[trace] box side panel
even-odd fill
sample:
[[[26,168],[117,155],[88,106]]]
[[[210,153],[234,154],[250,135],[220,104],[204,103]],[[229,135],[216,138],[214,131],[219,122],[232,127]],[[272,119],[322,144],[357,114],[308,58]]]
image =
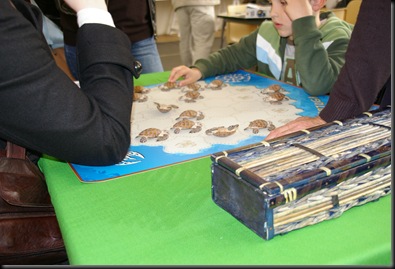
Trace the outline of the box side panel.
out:
[[[269,225],[265,223],[267,218],[266,214],[269,214],[266,209],[265,197],[261,191],[217,164],[212,164],[212,198],[215,203],[233,216],[261,237],[267,239],[266,229],[264,228]]]
[[[275,235],[282,234],[327,220],[339,217],[346,211],[356,206],[360,206],[369,202],[377,200],[384,196],[391,194],[391,165],[390,165],[373,170],[368,170],[364,173],[348,179],[334,186],[328,188],[324,188],[294,201],[277,207],[273,211],[273,225]]]

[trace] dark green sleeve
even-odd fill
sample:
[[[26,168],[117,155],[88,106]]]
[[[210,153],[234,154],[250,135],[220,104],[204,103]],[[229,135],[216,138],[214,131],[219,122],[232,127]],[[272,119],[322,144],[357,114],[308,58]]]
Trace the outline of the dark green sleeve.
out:
[[[315,95],[323,95],[329,93],[345,61],[345,52],[346,52],[349,40],[349,36],[345,34],[340,35],[332,40],[327,40],[331,42],[330,46],[326,49],[324,46],[322,32],[317,28],[314,16],[309,16],[293,21],[293,28],[295,48],[295,62],[300,78],[301,85],[308,94]],[[333,31],[338,31],[337,29],[333,29]]]
[[[258,30],[256,30],[248,35],[242,38],[239,42],[221,49],[220,50],[209,55],[208,59],[201,59],[197,60],[194,66],[200,70],[204,78],[220,74],[224,74],[228,73],[233,72],[240,69],[247,69],[252,67],[257,64],[256,53],[256,41]]]

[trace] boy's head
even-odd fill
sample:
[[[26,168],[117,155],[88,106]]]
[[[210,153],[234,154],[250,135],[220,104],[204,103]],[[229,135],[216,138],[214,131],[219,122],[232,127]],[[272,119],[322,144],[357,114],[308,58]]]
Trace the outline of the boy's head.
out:
[[[315,16],[318,27],[320,23],[319,16],[321,8],[325,6],[326,0],[269,0],[271,7],[270,15],[273,23],[280,36],[290,38],[288,39],[293,40],[292,24],[293,20],[303,17],[308,16]]]

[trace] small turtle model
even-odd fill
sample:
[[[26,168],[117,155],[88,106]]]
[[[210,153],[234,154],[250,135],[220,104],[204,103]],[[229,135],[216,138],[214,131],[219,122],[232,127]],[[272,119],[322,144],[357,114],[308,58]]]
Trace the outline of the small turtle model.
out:
[[[259,128],[260,129],[268,128],[269,131],[273,130],[275,127],[272,122],[261,119],[256,119],[258,120],[251,121],[247,127],[244,130],[252,129],[252,131],[255,135],[256,134],[259,132]]]
[[[236,125],[231,125],[228,127],[227,128],[223,126],[207,129],[205,133],[208,135],[213,135],[219,137],[226,137],[231,135],[235,133],[239,126],[238,124],[234,124]]]
[[[269,102],[272,104],[281,104],[283,100],[289,100],[289,98],[285,95],[283,93],[277,92],[271,92],[273,93],[268,93],[264,94],[267,96],[263,97],[263,99],[264,101]]]
[[[182,96],[180,96],[179,100],[183,100],[188,103],[195,102],[196,102],[197,99],[201,99],[204,98],[199,92],[195,91],[188,91]]]
[[[171,104],[159,104],[161,103],[154,102],[154,103],[159,111],[163,113],[167,113],[168,112],[174,108],[175,109],[179,108],[178,106]]]
[[[268,87],[262,90],[261,93],[265,94],[267,93],[280,92],[284,92],[285,90],[278,84],[273,84]]]
[[[156,141],[163,141],[167,139],[169,135],[168,131],[166,130],[161,130],[157,128],[147,128],[140,132],[139,135],[136,136],[136,138],[140,138],[140,142],[143,143],[144,143],[149,139],[155,139],[156,137]]]
[[[182,130],[190,130],[189,134],[190,133],[196,133],[200,131],[202,127],[201,123],[192,121],[187,119],[183,119],[175,123],[171,129],[175,131],[173,132],[177,134]]]
[[[134,93],[148,93],[149,91],[150,90],[142,86],[138,85],[136,86],[134,86]]]
[[[201,86],[199,83],[192,83],[187,85],[186,86],[186,87],[182,89],[182,92],[193,91],[198,91],[203,88]]]
[[[163,91],[168,91],[172,89],[176,89],[179,88],[178,83],[174,82],[170,82],[168,81],[163,84],[158,87]]]
[[[133,95],[133,101],[139,102],[143,102],[147,101],[148,97],[147,95],[140,93],[136,93],[136,91]]]
[[[210,83],[206,85],[206,88],[209,88],[213,90],[221,90],[223,86],[224,87],[228,85],[223,82],[223,81],[219,79],[216,79],[210,82]]]
[[[204,115],[201,111],[190,110],[186,110],[182,112],[176,120],[185,119],[191,119],[196,118],[196,120],[200,120],[204,119],[205,116]]]

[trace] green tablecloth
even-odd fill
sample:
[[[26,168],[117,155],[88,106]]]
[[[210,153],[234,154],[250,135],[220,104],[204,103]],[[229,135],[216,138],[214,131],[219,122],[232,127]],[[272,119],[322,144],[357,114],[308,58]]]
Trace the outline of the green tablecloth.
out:
[[[98,265],[102,264],[119,265],[388,265],[392,264],[391,195],[370,203],[350,209],[338,218],[329,220],[275,237],[269,241],[265,241],[211,201],[211,161],[208,156],[200,159],[102,182],[81,184],[68,164],[47,157],[40,159],[40,165],[46,175],[48,187],[54,204],[71,265]],[[144,85],[160,83],[166,80],[169,72],[144,75],[136,81],[135,85]]]

